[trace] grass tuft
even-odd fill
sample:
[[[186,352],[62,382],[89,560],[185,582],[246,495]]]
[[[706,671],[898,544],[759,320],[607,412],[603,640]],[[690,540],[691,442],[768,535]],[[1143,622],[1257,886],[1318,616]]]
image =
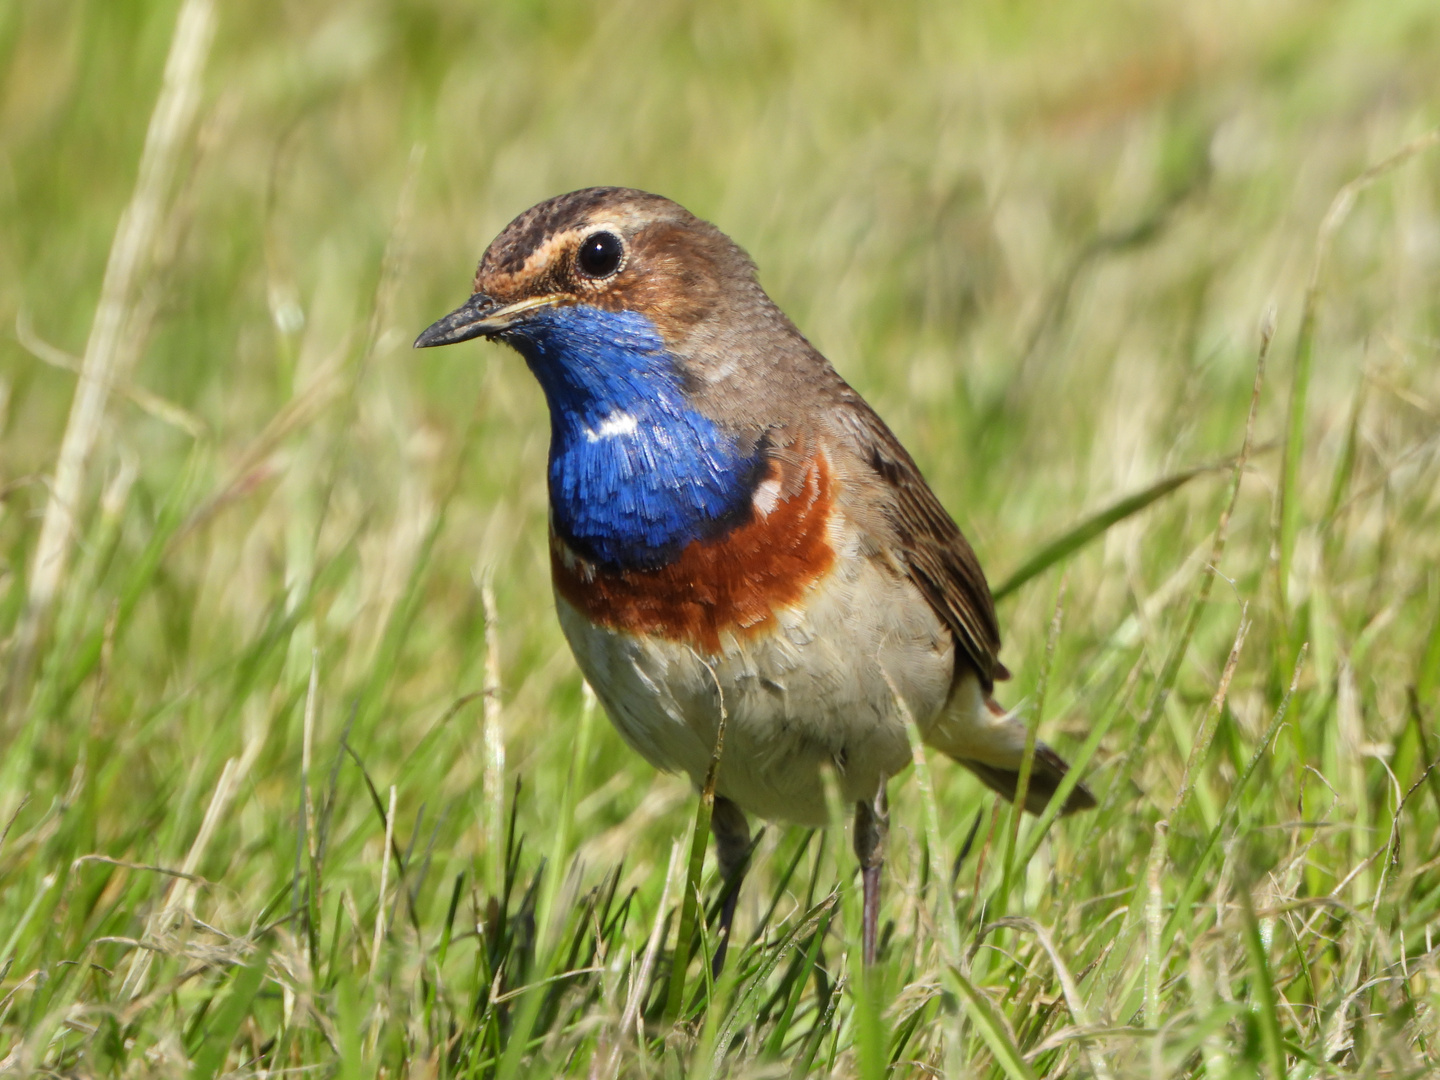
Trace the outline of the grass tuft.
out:
[[[520,3],[109,4],[83,0],[0,12],[0,326],[0,522],[0,1073],[67,1076],[616,1077],[1423,1077],[1440,1069],[1440,195],[1433,71],[1440,21],[1434,4],[1148,5],[754,5]],[[894,781],[877,967],[858,961],[859,881],[843,830],[768,826],[756,839],[723,975],[708,965],[724,888],[706,844],[710,803],[629,753],[579,679],[549,606],[543,401],[522,363],[485,344],[414,354],[413,333],[464,297],[469,268],[497,229],[539,198],[592,183],[624,183],[673,195],[744,244],[780,305],[896,428],[994,576],[1011,683],[1000,690],[1075,767],[1040,818],[1016,816],[911,735],[914,767]],[[1102,806],[1068,819],[1056,813],[1082,775]]]

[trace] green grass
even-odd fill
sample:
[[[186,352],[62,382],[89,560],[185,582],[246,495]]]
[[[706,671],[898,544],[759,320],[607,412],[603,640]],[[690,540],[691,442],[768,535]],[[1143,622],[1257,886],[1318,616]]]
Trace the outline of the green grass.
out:
[[[0,1071],[62,1075],[584,1076],[1421,1077],[1440,1071],[1440,469],[1440,147],[1414,141],[1440,125],[1440,15],[1432,2],[955,5],[366,2],[221,4],[189,121],[171,113],[140,164],[181,4],[70,0],[0,7],[0,929]],[[844,831],[768,827],[755,852],[726,973],[707,977],[720,882],[689,870],[695,794],[629,754],[585,693],[550,612],[543,477],[547,425],[539,392],[517,358],[488,344],[413,354],[412,336],[466,295],[469,271],[491,235],[535,200],[588,183],[626,183],[674,196],[748,247],[771,294],[894,426],[1006,591],[1000,606],[1013,701],[1085,772],[1102,805],[1086,816],[1018,822],[957,767],[931,759],[894,784],[880,966],[858,967],[859,884]],[[55,468],[101,298],[118,306],[104,410],[69,435],[91,448],[68,481]],[[1237,463],[1271,305],[1274,325],[1244,470]],[[51,491],[74,496],[51,517],[64,564],[37,559]],[[1342,188],[1408,146],[1409,153],[1334,203]]]

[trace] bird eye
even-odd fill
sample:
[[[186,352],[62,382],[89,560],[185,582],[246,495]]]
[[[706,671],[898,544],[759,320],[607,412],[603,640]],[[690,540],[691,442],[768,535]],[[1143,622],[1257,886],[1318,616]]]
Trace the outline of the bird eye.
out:
[[[589,235],[582,241],[577,254],[577,263],[581,272],[589,277],[598,279],[608,277],[618,271],[624,256],[624,246],[619,236],[609,231],[598,231]]]

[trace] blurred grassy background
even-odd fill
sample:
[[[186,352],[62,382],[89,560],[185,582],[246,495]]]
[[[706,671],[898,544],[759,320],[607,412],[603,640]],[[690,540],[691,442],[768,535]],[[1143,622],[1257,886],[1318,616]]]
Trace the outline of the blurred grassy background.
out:
[[[502,1053],[517,1021],[486,994],[540,968],[488,968],[526,941],[497,937],[488,895],[502,874],[480,737],[487,658],[525,852],[513,906],[544,853],[577,866],[570,888],[581,895],[623,860],[618,895],[638,889],[627,923],[596,934],[600,955],[530,1053],[579,1075],[607,1047],[665,887],[668,856],[692,817],[686,784],[651,773],[600,720],[587,736],[580,681],[550,612],[545,550],[544,401],[517,357],[489,344],[415,355],[413,334],[464,298],[475,259],[505,222],[542,197],[589,184],[628,184],[674,197],[749,249],[771,294],[900,434],[999,582],[1047,540],[1125,492],[1239,449],[1266,309],[1279,312],[1255,439],[1218,580],[1169,697],[1164,660],[1179,641],[1225,497],[1223,473],[1195,481],[1073,558],[1043,721],[1046,738],[1072,753],[1102,715],[1112,722],[1090,771],[1106,810],[1059,826],[1012,897],[994,865],[1003,828],[973,779],[937,765],[941,835],[925,836],[914,783],[898,783],[887,916],[895,922],[879,1011],[791,971],[775,1005],[741,1023],[728,1068],[765,1069],[766,1053],[847,1074],[965,1064],[979,1074],[1253,1075],[1257,1069],[1411,1075],[1434,1071],[1440,789],[1416,785],[1440,743],[1440,154],[1419,154],[1359,195],[1323,270],[1293,501],[1301,522],[1285,581],[1274,573],[1281,454],[1304,295],[1322,218],[1342,185],[1440,122],[1440,12],[1433,3],[681,3],[264,2],[221,5],[199,111],[128,309],[121,368],[73,519],[76,551],[28,666],[16,648],[47,491],[118,220],[131,195],[179,5],[69,0],[0,6],[0,615],[6,709],[0,852],[0,1064],[115,1075],[337,1063],[346,1075],[539,1069]],[[988,823],[956,886],[967,944],[990,916],[1023,913],[1052,928],[1089,1008],[1067,1012],[1045,954],[1016,928],[964,965],[1028,1060],[1014,1066],[944,994],[945,952],[930,929],[927,852],[956,856],[979,811]],[[670,1044],[626,1049],[625,1069],[690,1072],[762,973],[767,936]],[[1035,690],[1059,582],[1056,569],[1001,605],[1013,701]],[[340,738],[346,727],[384,802],[394,784],[410,921],[389,878],[390,927],[372,958],[385,826]],[[1169,813],[1245,603],[1253,622],[1190,805]],[[759,924],[800,833],[770,829],[742,904],[742,933]],[[1284,693],[1301,643],[1310,650],[1290,719],[1248,787],[1237,784]],[[813,902],[851,873],[837,836],[807,873]],[[300,835],[303,731],[313,672],[311,793],[324,812]],[[158,914],[187,898],[165,874],[80,859],[88,854],[198,873],[185,919]],[[251,987],[233,964],[269,941],[272,980]],[[832,974],[845,971],[849,934],[835,928],[824,946]],[[1241,892],[1260,910],[1258,953],[1246,950]],[[1113,1025],[1087,1060],[1074,1030]],[[1168,849],[1152,846],[1156,820],[1170,817]],[[1175,935],[1139,919],[1147,900]],[[1225,857],[1202,855],[1213,828]]]

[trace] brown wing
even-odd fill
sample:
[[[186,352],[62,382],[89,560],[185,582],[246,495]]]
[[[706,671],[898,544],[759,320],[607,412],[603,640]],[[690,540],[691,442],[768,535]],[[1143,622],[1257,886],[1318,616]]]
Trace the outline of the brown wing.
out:
[[[896,560],[957,639],[957,664],[968,658],[988,691],[994,680],[1010,677],[998,658],[1001,641],[991,593],[975,553],[923,477],[908,452],[868,404],[847,385],[837,418],[861,461],[876,472],[880,487],[876,508],[892,532],[888,539]]]

